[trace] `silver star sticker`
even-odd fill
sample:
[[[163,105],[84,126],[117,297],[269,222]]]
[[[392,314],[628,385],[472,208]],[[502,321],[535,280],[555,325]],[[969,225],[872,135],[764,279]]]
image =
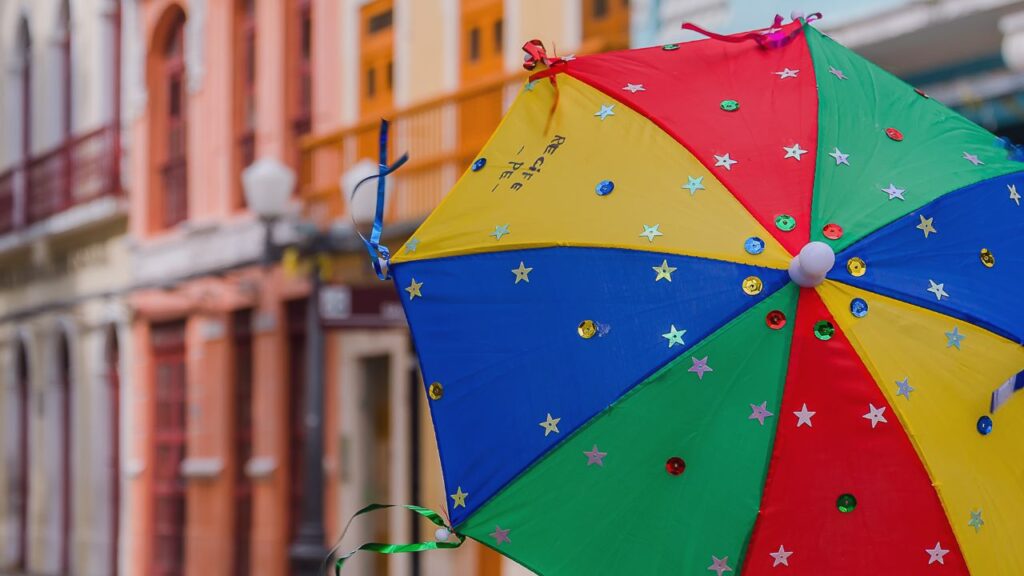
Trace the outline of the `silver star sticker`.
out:
[[[932,293],[936,296],[937,301],[941,301],[943,297],[949,298],[949,294],[944,290],[944,283],[937,283],[930,279],[929,280],[930,287],[926,290]]]
[[[959,350],[961,341],[965,338],[965,335],[959,333],[958,327],[954,326],[953,331],[944,333],[947,338],[947,348],[954,347]]]
[[[791,78],[796,78],[800,70],[792,70],[786,67],[783,71],[772,72],[780,77],[780,79]]]
[[[838,147],[834,147],[834,152],[827,154],[834,158],[837,166],[843,164],[849,166],[850,164],[848,160],[849,154],[842,153]]]
[[[509,224],[504,225],[500,225],[495,227],[495,231],[489,235],[492,236],[499,240],[505,235],[510,235]]]
[[[732,164],[738,163],[738,161],[731,159],[729,153],[727,153],[723,155],[713,155],[716,161],[715,166],[718,167],[723,167],[727,170],[731,171]]]
[[[609,116],[614,115],[613,109],[615,105],[602,105],[600,110],[593,115],[599,117],[603,121]]]
[[[661,224],[656,224],[653,226],[648,226],[645,224],[643,224],[644,231],[639,235],[642,237],[646,237],[652,244],[655,238],[655,237],[664,235],[658,229]]]
[[[869,403],[869,413],[862,416],[862,417],[871,421],[872,430],[874,429],[879,422],[887,423],[884,413],[886,406],[876,408],[873,404]]]
[[[835,75],[838,79],[843,80],[847,79],[847,78],[842,71],[830,65],[829,69],[829,73]]]
[[[703,176],[697,177],[688,176],[688,180],[687,184],[683,185],[682,188],[687,188],[690,192],[691,196],[693,196],[697,190],[704,190],[705,188],[702,183],[703,179]]]
[[[809,427],[813,427],[811,419],[817,413],[814,411],[809,411],[806,403],[804,403],[800,411],[794,411],[793,414],[797,416],[798,420],[797,425],[798,428],[805,424]]]
[[[909,402],[910,398],[910,393],[915,390],[909,383],[909,377],[905,377],[902,381],[895,381],[898,387],[897,396],[904,396]]]
[[[890,183],[888,187],[880,190],[888,194],[890,200],[897,198],[901,200],[905,200],[903,196],[905,189],[898,188],[894,184]]]
[[[963,158],[969,161],[975,166],[984,165],[984,162],[980,160],[977,156],[964,151],[963,154]]]
[[[420,240],[417,238],[412,238],[407,242],[406,247],[406,253],[415,252],[420,244]]]
[[[783,545],[780,545],[779,550],[773,553],[768,553],[773,559],[774,561],[772,566],[773,568],[779,565],[789,566],[788,561],[789,557],[793,554],[793,551],[786,551]]]
[[[982,511],[980,509],[970,512],[971,519],[968,524],[975,529],[976,533],[980,531],[981,527],[985,524],[984,520],[982,518]]]
[[[1020,201],[1021,197],[1017,191],[1015,184],[1011,184],[1007,186],[1009,191],[1009,198],[1014,201],[1017,206],[1020,206]]]
[[[758,405],[749,404],[753,412],[748,416],[748,420],[758,420],[763,427],[765,418],[775,415],[766,409],[767,400]]]
[[[646,91],[643,84],[637,84],[627,83],[627,85],[622,89],[630,92],[634,94],[639,91]]]
[[[935,562],[944,565],[944,556],[949,553],[949,550],[941,548],[941,543],[937,541],[934,548],[925,550],[929,555],[929,559],[928,564],[930,565]]]
[[[801,156],[808,151],[801,149],[799,143],[795,143],[793,146],[789,147],[782,146],[786,152],[784,158],[794,158],[798,161],[801,160]]]

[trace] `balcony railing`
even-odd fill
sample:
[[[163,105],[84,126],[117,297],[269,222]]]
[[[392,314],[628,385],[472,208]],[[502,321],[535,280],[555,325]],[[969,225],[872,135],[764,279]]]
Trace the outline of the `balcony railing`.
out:
[[[29,159],[27,163],[0,174],[0,233],[5,233],[40,221],[75,206],[103,196],[120,193],[118,173],[119,166],[113,126],[106,126],[67,140],[56,148]],[[19,195],[19,187],[23,193]]]
[[[390,149],[392,158],[398,153],[409,151],[410,161],[393,176],[394,187],[386,216],[388,222],[421,219],[436,206],[477,154],[500,121],[503,112],[524,82],[524,75],[515,74],[482,82],[450,94],[399,110],[386,116],[392,121]],[[302,141],[298,170],[300,194],[310,210],[337,216],[345,213],[345,204],[339,192],[339,177],[363,158],[376,162],[379,118],[373,117],[333,133],[307,137]]]

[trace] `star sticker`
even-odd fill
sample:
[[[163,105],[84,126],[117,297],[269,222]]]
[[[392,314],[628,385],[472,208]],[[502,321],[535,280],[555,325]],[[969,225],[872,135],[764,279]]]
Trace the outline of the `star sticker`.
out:
[[[788,561],[789,557],[793,554],[793,551],[786,551],[783,545],[780,545],[779,551],[772,553],[768,553],[774,560],[772,567],[776,567],[779,565],[789,566]]]
[[[701,359],[697,359],[696,357],[691,357],[693,365],[688,370],[688,372],[692,372],[697,374],[699,380],[702,380],[703,376],[706,372],[713,372],[713,369],[707,364],[708,360],[708,355]]]
[[[949,294],[944,290],[944,283],[935,283],[932,279],[928,279],[930,286],[927,290],[935,295],[937,300],[940,301],[944,297],[949,298]]]
[[[688,176],[688,180],[687,184],[683,185],[682,188],[687,188],[690,192],[691,196],[693,196],[697,190],[705,190],[703,183],[702,185],[703,176],[697,177]]]
[[[409,286],[404,289],[409,293],[409,298],[411,302],[415,297],[421,297],[422,299],[421,289],[423,282],[417,283],[414,278],[411,278],[411,282]]]
[[[840,70],[832,66],[829,67],[829,72],[838,78],[838,79],[843,80],[847,79],[844,73]]]
[[[672,280],[671,274],[678,269],[677,268],[668,266],[667,260],[663,260],[663,263],[659,266],[651,268],[657,273],[655,281],[659,281],[662,279],[667,279],[670,283]]]
[[[766,409],[767,400],[758,405],[750,404],[752,411],[751,415],[747,419],[752,420],[757,419],[763,427],[765,418],[775,415]]]
[[[923,231],[925,237],[927,240],[929,233],[937,233],[936,229],[934,228],[933,223],[934,218],[926,218],[922,215],[919,215],[920,221],[916,228]]]
[[[982,512],[980,509],[971,512],[970,514],[971,518],[968,525],[974,528],[977,534],[985,523],[982,518]]]
[[[588,460],[587,465],[588,467],[594,464],[596,464],[601,467],[603,467],[603,459],[607,456],[607,452],[600,452],[596,444],[594,444],[591,451],[584,451],[583,453],[587,456]]]
[[[976,166],[980,165],[984,165],[984,162],[980,160],[977,156],[964,151],[963,154],[963,158],[967,160],[972,163],[972,165]]]
[[[887,423],[887,421],[883,414],[886,408],[885,406],[878,408],[874,407],[874,405],[869,403],[869,413],[862,416],[862,417],[871,421],[872,430],[874,429],[879,422]]]
[[[670,332],[662,335],[663,338],[667,339],[669,343],[668,347],[671,348],[673,345],[678,344],[682,346],[686,346],[682,336],[686,333],[686,330],[678,331],[675,327],[673,323],[670,327]]]
[[[961,334],[958,331],[958,327],[954,326],[952,332],[946,332],[945,335],[947,338],[947,348],[952,347],[956,347],[959,351],[961,342],[966,336]]]
[[[800,162],[802,154],[808,153],[806,150],[801,149],[799,143],[795,143],[792,147],[783,147],[786,152],[784,158],[794,158]]]
[[[897,396],[904,396],[909,402],[910,398],[910,393],[916,389],[909,385],[909,378],[904,376],[904,379],[900,381],[895,381],[898,387]]]
[[[406,247],[406,253],[410,253],[416,251],[420,242],[419,238],[412,238],[407,242]]]
[[[802,425],[806,424],[809,427],[813,428],[812,417],[817,413],[814,411],[809,411],[806,403],[804,403],[800,411],[794,411],[793,414],[797,416],[798,420],[797,425],[798,429]]]
[[[576,56],[573,54],[569,54],[561,58],[562,62],[570,62],[576,59]]]
[[[949,550],[943,549],[941,546],[940,542],[937,541],[934,548],[925,550],[929,555],[929,559],[928,564],[930,565],[936,562],[940,564],[944,565],[944,556],[949,553]]]
[[[545,429],[544,436],[547,437],[550,433],[554,433],[558,434],[559,432],[557,425],[560,421],[561,418],[552,418],[551,414],[547,413],[545,421],[538,424]]]
[[[512,543],[508,535],[511,529],[501,529],[500,526],[496,525],[495,531],[488,535],[496,540],[496,546],[501,544],[504,542]]]
[[[511,272],[515,274],[516,278],[514,283],[517,284],[521,281],[529,282],[529,274],[534,269],[531,267],[527,268],[522,260],[519,266],[517,269],[512,269]]]
[[[724,155],[713,155],[716,161],[715,166],[718,167],[723,167],[727,170],[731,171],[732,164],[738,163],[738,161],[731,159],[729,152]]]
[[[489,235],[494,237],[500,241],[503,236],[510,234],[509,225],[505,223],[505,225],[496,226],[494,231]]]
[[[712,557],[713,563],[712,565],[708,567],[708,571],[712,571],[716,572],[716,576],[722,576],[723,573],[734,571],[728,565],[728,556],[721,559],[713,555]]]
[[[842,153],[838,147],[834,147],[834,152],[827,154],[834,158],[837,166],[843,164],[849,166],[850,164],[848,158],[849,154]]]
[[[773,72],[773,74],[779,75],[780,79],[791,78],[796,78],[800,70],[792,70],[788,68],[788,67],[781,71]]]
[[[901,200],[905,200],[903,196],[905,189],[897,188],[894,184],[890,183],[888,187],[880,190],[888,194],[890,200],[897,198]]]
[[[1009,192],[1009,198],[1014,201],[1017,206],[1020,206],[1020,201],[1021,197],[1017,191],[1015,184],[1007,185]]]
[[[655,237],[664,235],[659,230],[659,224],[652,226],[648,226],[645,224],[641,226],[643,226],[644,230],[640,235],[642,237],[648,237],[649,242],[653,242]]]
[[[449,496],[453,499],[453,510],[461,507],[466,508],[465,499],[469,494],[462,491],[461,486],[459,486],[456,493]]]
[[[603,121],[609,116],[614,115],[613,109],[615,105],[602,105],[600,110],[593,115],[599,117]]]
[[[637,84],[627,83],[623,90],[629,91],[634,94],[639,91],[646,91],[643,84]]]

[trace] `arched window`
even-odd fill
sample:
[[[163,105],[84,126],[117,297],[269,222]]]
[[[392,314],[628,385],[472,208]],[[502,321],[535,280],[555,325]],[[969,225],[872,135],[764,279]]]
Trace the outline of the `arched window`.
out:
[[[256,38],[257,24],[255,6],[255,0],[238,0],[236,5],[235,26],[236,35],[235,78],[235,122],[238,145],[237,156],[237,172],[252,163],[255,158],[256,104],[256,75],[257,71],[256,60]],[[244,204],[240,181],[234,196],[234,208],[241,208]]]
[[[21,155],[22,163],[27,165],[31,150],[32,116],[31,104],[32,100],[32,40],[27,18],[22,17],[19,25],[18,36],[18,48],[21,67],[20,72],[20,88],[18,96],[20,100],[21,122]]]
[[[59,496],[60,524],[60,573],[67,573],[70,565],[71,533],[71,479],[72,445],[71,422],[72,407],[71,372],[71,359],[67,335],[63,331],[58,335],[57,350],[57,391],[59,400],[58,409],[58,418],[60,434],[59,473],[57,477],[60,484]]]
[[[121,384],[120,371],[120,351],[116,328],[112,326],[109,330],[105,350],[107,370],[108,402],[109,406],[108,421],[110,422],[109,455],[108,477],[110,482],[109,493],[111,499],[109,531],[108,535],[109,541],[110,574],[117,575],[118,571],[120,516],[120,389]]]
[[[25,570],[27,566],[27,543],[29,464],[29,396],[30,392],[28,359],[24,344],[19,339],[15,352],[16,403],[17,423],[16,464],[12,481],[12,505],[15,511],[17,524],[17,555],[13,567],[15,571]]]
[[[151,212],[153,228],[159,229],[173,226],[185,220],[188,215],[187,156],[187,97],[184,43],[185,14],[178,6],[172,6],[165,14],[157,28],[150,59],[150,82],[152,98],[150,123],[153,164],[156,170],[153,187],[156,192]]]

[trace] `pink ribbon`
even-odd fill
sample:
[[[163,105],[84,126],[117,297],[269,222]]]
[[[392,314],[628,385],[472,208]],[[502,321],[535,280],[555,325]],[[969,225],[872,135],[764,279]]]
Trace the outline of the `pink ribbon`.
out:
[[[737,43],[753,39],[761,48],[776,48],[786,45],[802,31],[798,28],[786,34],[781,28],[784,18],[780,15],[776,15],[772,24],[768,27],[757,30],[728,35],[724,35],[709,31],[695,24],[689,22],[682,24],[681,29],[690,30],[716,40],[732,43]],[[821,13],[813,13],[804,19],[805,24],[821,19]]]

